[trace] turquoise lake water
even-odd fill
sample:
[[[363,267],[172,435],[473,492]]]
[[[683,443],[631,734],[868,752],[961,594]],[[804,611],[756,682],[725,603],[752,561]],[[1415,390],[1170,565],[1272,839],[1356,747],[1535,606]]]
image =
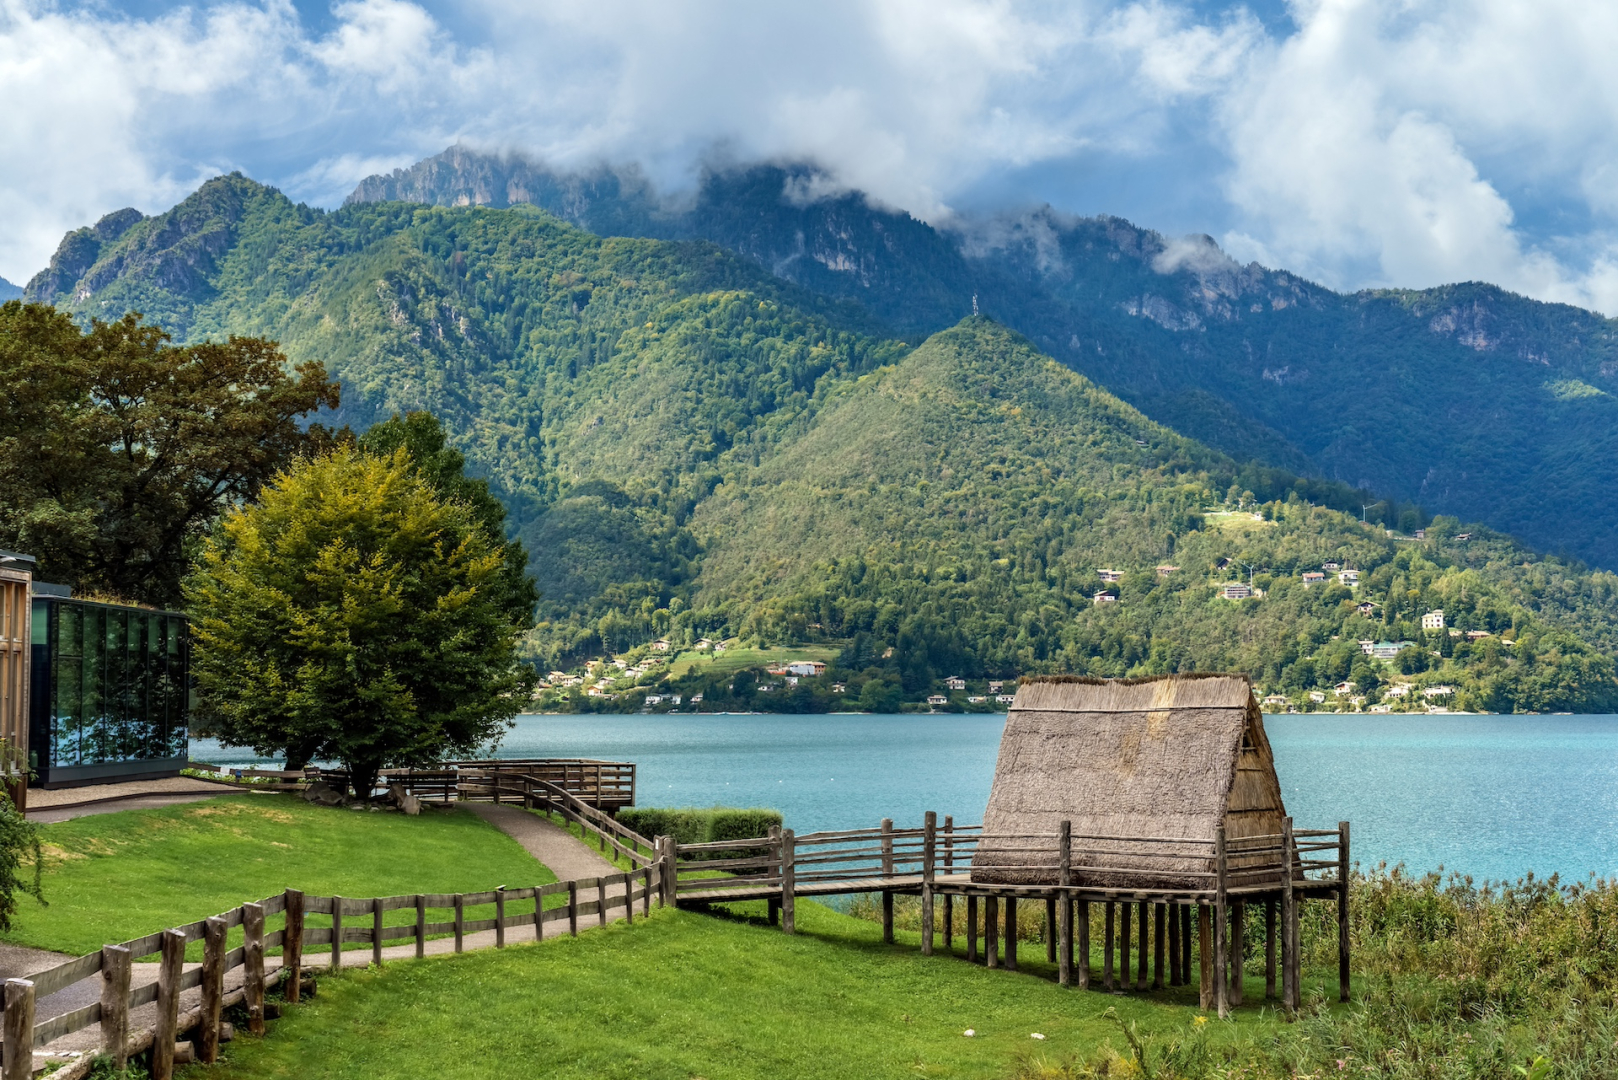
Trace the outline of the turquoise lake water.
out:
[[[1557,872],[1565,877],[1618,875],[1618,716],[1388,716],[1274,716],[1265,718],[1289,810],[1301,828],[1332,828],[1340,819],[1352,821],[1355,855],[1360,862],[1402,862],[1412,869],[1448,868],[1491,880]],[[884,815],[914,825],[928,809],[974,824],[984,813],[1004,716],[727,715],[669,716],[522,716],[495,754],[504,757],[596,757],[637,762],[640,804],[774,806],[797,831],[875,826]],[[242,764],[253,758],[195,739],[191,753],[196,760]]]

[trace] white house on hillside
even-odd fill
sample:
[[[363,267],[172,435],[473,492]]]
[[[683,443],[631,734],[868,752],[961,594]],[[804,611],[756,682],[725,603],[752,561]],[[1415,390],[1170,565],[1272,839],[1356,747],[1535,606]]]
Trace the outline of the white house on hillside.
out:
[[[1421,622],[1423,630],[1440,630],[1445,628],[1445,615],[1443,609],[1436,609],[1423,615]]]

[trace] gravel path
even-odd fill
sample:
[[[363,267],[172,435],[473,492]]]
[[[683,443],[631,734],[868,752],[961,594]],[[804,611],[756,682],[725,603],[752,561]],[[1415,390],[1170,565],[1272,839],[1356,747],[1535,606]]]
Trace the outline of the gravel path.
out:
[[[480,803],[468,803],[464,806],[516,840],[525,850],[553,872],[559,880],[591,878],[618,872],[618,868],[564,829],[549,821],[519,807]]]
[[[35,823],[54,823],[89,815],[101,814],[205,800],[224,794],[240,793],[243,788],[186,777],[173,777],[155,780],[95,785],[85,787],[48,790],[39,788],[29,789],[26,816]]]

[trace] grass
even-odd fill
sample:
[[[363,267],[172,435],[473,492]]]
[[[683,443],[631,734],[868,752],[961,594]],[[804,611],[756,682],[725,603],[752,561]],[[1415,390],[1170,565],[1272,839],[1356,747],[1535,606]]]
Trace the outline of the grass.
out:
[[[1273,1013],[1245,1008],[1233,1024],[1199,1026],[1187,992],[1156,999],[1062,990],[1034,963],[1027,974],[990,971],[942,955],[920,958],[913,935],[901,934],[898,946],[882,945],[879,926],[802,902],[794,938],[762,924],[763,904],[735,905],[751,919],[655,910],[651,919],[545,943],[324,977],[313,1003],[290,1010],[263,1041],[240,1037],[228,1046],[224,1064],[184,1075],[239,1080],[313,1076],[375,1080],[425,1076],[470,1080],[536,1072],[551,1078],[667,1080],[767,1078],[1005,1077],[1022,1061],[1094,1054],[1105,1045],[1127,1056],[1129,1047],[1110,1011],[1145,1032],[1226,1042],[1274,1028]]]
[[[427,811],[418,817],[317,807],[287,795],[230,795],[200,803],[91,816],[40,827],[47,857],[44,885],[48,908],[21,897],[14,926],[4,939],[13,943],[77,954],[221,912],[245,901],[258,900],[290,887],[317,894],[368,897],[424,892],[465,892],[548,883],[556,878],[509,837],[468,811]],[[402,921],[413,920],[413,912],[393,912]],[[310,916],[310,925],[325,925],[324,917]]]
[[[679,678],[695,672],[718,674],[762,667],[771,662],[784,663],[801,660],[818,660],[830,664],[841,651],[835,646],[781,646],[768,648],[746,648],[732,647],[720,653],[691,651],[683,652],[668,665],[670,678]]]

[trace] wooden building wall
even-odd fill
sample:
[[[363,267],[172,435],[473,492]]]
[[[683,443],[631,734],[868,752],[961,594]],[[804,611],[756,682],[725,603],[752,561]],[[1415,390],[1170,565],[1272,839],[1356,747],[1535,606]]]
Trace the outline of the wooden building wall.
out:
[[[31,575],[28,571],[0,568],[0,736],[26,760],[29,728],[29,675],[31,663]]]

